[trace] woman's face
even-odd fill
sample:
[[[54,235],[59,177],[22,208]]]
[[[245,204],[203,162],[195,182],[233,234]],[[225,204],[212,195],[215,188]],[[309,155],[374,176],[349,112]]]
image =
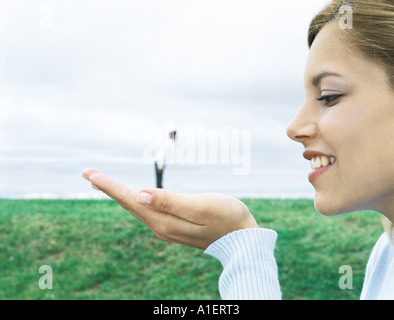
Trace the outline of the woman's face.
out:
[[[355,50],[351,51],[340,35],[342,31],[335,22],[330,22],[320,31],[311,47],[304,74],[306,97],[302,107],[287,129],[288,136],[294,140],[303,144],[305,148],[304,157],[311,161],[312,168],[309,179],[316,191],[315,206],[319,212],[328,215],[361,210],[375,210],[385,214],[392,222],[394,217],[394,94],[390,91],[385,70],[381,65],[363,56]],[[324,100],[318,101],[323,96]]]

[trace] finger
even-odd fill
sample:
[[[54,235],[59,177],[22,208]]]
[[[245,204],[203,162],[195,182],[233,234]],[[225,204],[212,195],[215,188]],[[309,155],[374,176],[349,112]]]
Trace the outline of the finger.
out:
[[[91,175],[96,173],[100,173],[100,171],[94,168],[88,168],[83,171],[82,175],[85,179],[89,180],[89,179]]]
[[[148,213],[148,209],[140,205],[135,201],[137,192],[129,187],[120,182],[113,179],[106,175],[99,172],[100,173],[94,173],[89,177],[89,181],[106,194],[114,200],[124,208],[130,212],[140,220],[146,224]]]
[[[94,187],[102,191],[117,202],[124,208],[127,210],[131,210],[135,213],[137,204],[144,205],[153,209],[174,215],[193,223],[201,224],[201,216],[199,213],[203,211],[202,204],[205,202],[200,200],[204,195],[199,196],[193,195],[183,195],[172,193],[166,190],[160,189],[146,189],[139,192],[138,194],[133,190],[121,183],[103,174],[99,170],[92,168],[88,168],[83,171],[84,178],[90,181]]]
[[[122,183],[117,181],[106,175],[102,173],[98,172],[99,173],[94,173],[89,177],[89,181],[99,188],[99,189],[118,202],[125,208],[129,208],[133,207],[133,201],[134,203],[136,198],[137,192]]]
[[[136,199],[141,201],[141,194],[138,196],[136,191],[121,183],[101,173],[93,173],[90,177],[90,181],[110,197],[131,213],[137,218],[149,227],[158,238],[165,241],[191,245],[188,240],[192,234],[198,234],[195,228],[200,226],[196,223],[175,215],[169,213],[164,210],[158,210],[150,206],[147,207],[137,203]],[[170,199],[176,202],[175,210],[179,205],[179,209],[188,203],[184,196],[171,193]],[[153,192],[156,197],[159,193],[161,199],[166,198],[162,196],[170,192],[158,189],[157,193]],[[162,204],[161,209],[167,209]]]
[[[90,181],[89,179],[91,175],[95,174],[96,173],[100,173],[99,170],[92,168],[88,168],[83,171],[82,175],[86,180]],[[92,183],[92,188],[97,190],[102,191],[99,188]]]
[[[202,247],[200,244],[196,245],[198,239],[193,240],[190,244],[189,238],[195,239],[191,235],[200,233],[197,228],[202,227],[195,224],[168,213],[160,211],[154,208],[141,205],[136,202],[136,198],[141,202],[149,202],[152,198],[151,194],[145,194],[145,199],[143,194],[139,193],[139,198],[135,191],[123,184],[103,174],[96,169],[85,169],[82,175],[94,185],[122,206],[150,228],[158,238],[166,241],[178,243],[196,247]]]

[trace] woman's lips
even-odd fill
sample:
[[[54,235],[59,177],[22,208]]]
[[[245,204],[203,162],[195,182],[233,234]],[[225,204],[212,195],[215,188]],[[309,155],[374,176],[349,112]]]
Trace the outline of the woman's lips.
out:
[[[316,178],[322,174],[332,166],[332,164],[328,164],[330,165],[325,166],[315,169],[308,174],[308,181],[312,183]]]
[[[312,171],[308,174],[308,179],[311,183],[313,181],[327,170],[336,162],[336,158],[335,157],[331,155],[325,154],[321,152],[313,150],[308,150],[308,149],[304,151],[303,155],[305,159],[310,160],[311,164]]]

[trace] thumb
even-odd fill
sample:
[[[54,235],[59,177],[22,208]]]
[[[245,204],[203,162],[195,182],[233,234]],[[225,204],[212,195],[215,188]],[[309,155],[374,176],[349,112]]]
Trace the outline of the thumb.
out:
[[[136,197],[136,202],[147,207],[173,215],[193,223],[197,223],[200,219],[199,215],[204,212],[204,202],[201,195],[186,195],[178,194],[162,189],[144,189],[139,191]]]
[[[148,206],[156,210],[162,211],[167,213],[176,214],[179,210],[179,205],[177,209],[176,207],[180,200],[180,196],[166,190],[160,189],[146,189],[139,191],[136,198],[136,202],[142,205]]]

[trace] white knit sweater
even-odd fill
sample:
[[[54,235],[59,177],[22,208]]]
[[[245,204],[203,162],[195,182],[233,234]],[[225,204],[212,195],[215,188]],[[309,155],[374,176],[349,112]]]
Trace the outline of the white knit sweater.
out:
[[[281,299],[281,291],[279,283],[277,265],[274,256],[274,251],[277,235],[275,231],[261,228],[254,228],[235,231],[224,236],[213,243],[204,252],[216,258],[222,263],[223,271],[219,280],[219,289],[222,299]],[[394,299],[394,246],[389,242],[387,234],[383,233],[374,247],[367,265],[366,274],[362,292],[361,299]]]

